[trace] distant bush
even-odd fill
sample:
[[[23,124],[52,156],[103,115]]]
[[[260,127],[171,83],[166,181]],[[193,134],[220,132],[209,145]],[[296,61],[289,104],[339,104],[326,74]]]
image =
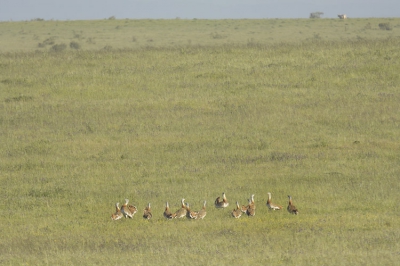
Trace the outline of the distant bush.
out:
[[[20,102],[20,101],[24,102],[33,100],[33,97],[31,96],[27,96],[21,95],[19,96],[10,98],[6,98],[5,101],[5,102],[9,103],[10,102]]]
[[[96,38],[89,37],[86,41],[87,43],[91,44],[95,44],[96,43],[94,39]]]
[[[218,33],[216,32],[214,33],[212,33],[211,36],[213,39],[221,39],[226,38],[226,36]]]
[[[36,19],[31,19],[31,21],[43,21],[46,19],[40,18],[34,18]]]
[[[107,19],[109,20],[115,20],[117,18],[114,16],[112,16]]]
[[[46,45],[53,45],[54,43],[54,39],[56,38],[53,37],[51,37],[43,41],[43,44]]]
[[[112,46],[108,45],[107,45],[102,49],[106,51],[111,51],[112,50]]]
[[[321,37],[319,33],[314,33],[313,35],[314,39],[321,39]]]
[[[82,38],[83,31],[82,31],[79,33],[78,33],[74,31],[73,32],[73,38],[80,39]]]
[[[51,47],[51,50],[55,52],[60,52],[64,51],[67,47],[67,45],[63,43],[61,44],[56,44]]]
[[[41,48],[45,47],[47,45],[52,45],[56,42],[53,41],[57,38],[53,37],[49,37],[51,38],[48,38],[42,42],[38,44],[38,47]]]
[[[70,48],[73,49],[80,49],[80,44],[76,42],[72,41],[71,43],[70,41]]]
[[[323,15],[325,13],[322,12],[314,12],[310,13],[310,18],[320,18],[322,14]]]
[[[378,25],[381,30],[392,30],[392,27],[390,23],[379,23],[379,25]]]

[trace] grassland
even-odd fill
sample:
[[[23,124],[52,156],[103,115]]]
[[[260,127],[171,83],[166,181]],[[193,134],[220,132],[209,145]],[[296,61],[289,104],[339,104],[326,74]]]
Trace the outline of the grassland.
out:
[[[277,19],[243,20],[202,20],[198,19],[188,20],[128,20],[72,21],[36,21],[14,22],[0,22],[0,37],[1,43],[0,52],[17,51],[45,51],[56,45],[65,44],[68,48],[71,42],[79,44],[80,50],[138,49],[152,47],[161,48],[183,46],[216,46],[236,44],[241,45],[260,43],[269,45],[281,42],[288,43],[296,43],[309,40],[322,40],[326,41],[364,39],[384,39],[390,37],[398,37],[400,29],[400,18],[380,18],[344,20],[336,19]],[[391,30],[381,30],[378,24],[387,24]]]
[[[82,22],[37,21],[0,23],[2,48],[0,52],[0,178],[2,203],[0,207],[0,265],[92,265],[96,264],[175,265],[396,265],[400,259],[399,177],[400,173],[400,82],[399,19],[354,19],[346,21],[334,20],[257,20],[185,21],[181,20],[147,21],[113,20]],[[183,197],[197,210],[207,199],[208,213],[204,220],[165,220],[162,215],[167,200],[175,211]],[[142,210],[149,201],[153,208],[153,219],[145,222],[140,212],[131,220],[110,221],[115,202],[128,198]],[[251,194],[255,194],[257,209],[255,217],[230,218],[235,200],[244,203]],[[286,206],[289,193],[301,213],[296,217],[284,211],[268,211],[266,206],[267,192],[271,192],[276,203]],[[213,200],[225,191],[232,207],[227,210],[214,209]],[[80,49],[69,49],[69,42],[76,40],[82,44]],[[66,43],[68,48],[58,53],[51,46]],[[379,30],[378,23],[391,23],[392,30]],[[53,35],[54,44],[37,45]],[[262,25],[275,25],[264,33]]]

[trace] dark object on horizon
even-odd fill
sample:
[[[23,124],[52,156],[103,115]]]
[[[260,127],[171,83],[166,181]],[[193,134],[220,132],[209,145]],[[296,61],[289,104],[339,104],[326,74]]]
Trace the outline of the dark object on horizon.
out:
[[[325,13],[322,12],[314,12],[310,13],[310,18],[320,18],[322,14],[323,15]]]

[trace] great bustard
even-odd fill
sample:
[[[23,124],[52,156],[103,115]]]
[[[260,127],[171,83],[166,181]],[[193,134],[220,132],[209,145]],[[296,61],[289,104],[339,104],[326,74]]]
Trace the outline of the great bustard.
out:
[[[254,199],[254,194],[252,194],[248,200],[248,205],[242,205],[241,210],[244,214],[245,213],[250,216],[254,216],[255,214],[255,209],[256,207]]]
[[[186,213],[187,218],[193,219],[197,219],[198,212],[196,211],[192,211],[191,212],[189,203],[186,203],[186,205],[187,215]]]
[[[163,214],[165,218],[170,219],[172,219],[176,217],[176,214],[175,213],[171,213],[170,209],[169,208],[169,204],[167,201],[166,204],[165,210]]]
[[[224,193],[222,193],[222,199],[219,197],[216,198],[215,203],[215,207],[218,208],[225,208],[229,206],[228,199],[227,201],[226,194]]]
[[[202,209],[199,211],[198,210],[197,219],[203,219],[206,215],[207,214],[206,211],[206,201],[204,201]]]
[[[249,207],[255,210],[256,208],[255,200],[254,199],[255,195],[253,194],[252,193],[250,200]]]
[[[187,212],[187,208],[184,202],[185,200],[186,199],[182,199],[181,202],[181,208],[176,211],[175,214],[175,218],[182,218],[186,216]]]
[[[236,202],[236,208],[231,212],[233,213],[231,213],[234,218],[240,218],[242,214],[242,211],[240,207],[238,202]]]
[[[252,198],[248,200],[248,207],[246,211],[246,214],[249,216],[255,216],[255,210],[254,195],[252,195]]]
[[[244,213],[246,213],[249,206],[250,205],[242,205],[241,207],[241,211]]]
[[[122,218],[123,216],[123,215],[119,207],[119,203],[116,203],[115,205],[116,209],[115,213],[112,214],[111,219],[114,220],[118,220]]]
[[[269,209],[274,210],[281,210],[282,208],[282,206],[272,203],[271,198],[271,194],[270,192],[266,193],[268,194],[268,199],[266,204]]]
[[[149,202],[147,207],[145,207],[143,215],[143,218],[147,219],[151,219],[152,217],[152,215],[150,203]]]
[[[125,203],[121,206],[121,211],[125,218],[133,218],[134,214],[138,211],[137,210],[136,206],[130,205],[128,207],[129,200],[127,199],[125,199]]]
[[[288,196],[289,200],[288,204],[287,209],[289,213],[297,215],[298,213],[298,212],[297,208],[293,205],[292,200],[292,198],[289,194]]]

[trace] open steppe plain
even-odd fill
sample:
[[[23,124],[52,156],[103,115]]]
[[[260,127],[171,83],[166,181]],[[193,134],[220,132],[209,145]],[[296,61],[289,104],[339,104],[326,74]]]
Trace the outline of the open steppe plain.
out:
[[[148,20],[52,21],[0,22],[0,182],[1,186],[0,223],[0,264],[5,265],[273,265],[396,265],[400,259],[400,218],[399,214],[400,164],[400,19],[344,19],[263,20]],[[207,199],[207,215],[204,220],[175,219],[167,221],[162,215],[166,200],[173,211],[178,210],[182,197],[197,211]],[[123,203],[126,198],[140,209],[133,219],[111,220],[115,202]],[[233,219],[230,213],[237,201],[244,205],[251,194],[255,194],[256,216]],[[288,194],[292,196],[300,215],[291,215],[286,210],[270,211],[266,208],[267,192],[271,192],[274,202],[286,207]],[[224,191],[231,205],[226,209],[214,209],[213,202]],[[150,201],[154,218],[145,221],[140,215]]]

